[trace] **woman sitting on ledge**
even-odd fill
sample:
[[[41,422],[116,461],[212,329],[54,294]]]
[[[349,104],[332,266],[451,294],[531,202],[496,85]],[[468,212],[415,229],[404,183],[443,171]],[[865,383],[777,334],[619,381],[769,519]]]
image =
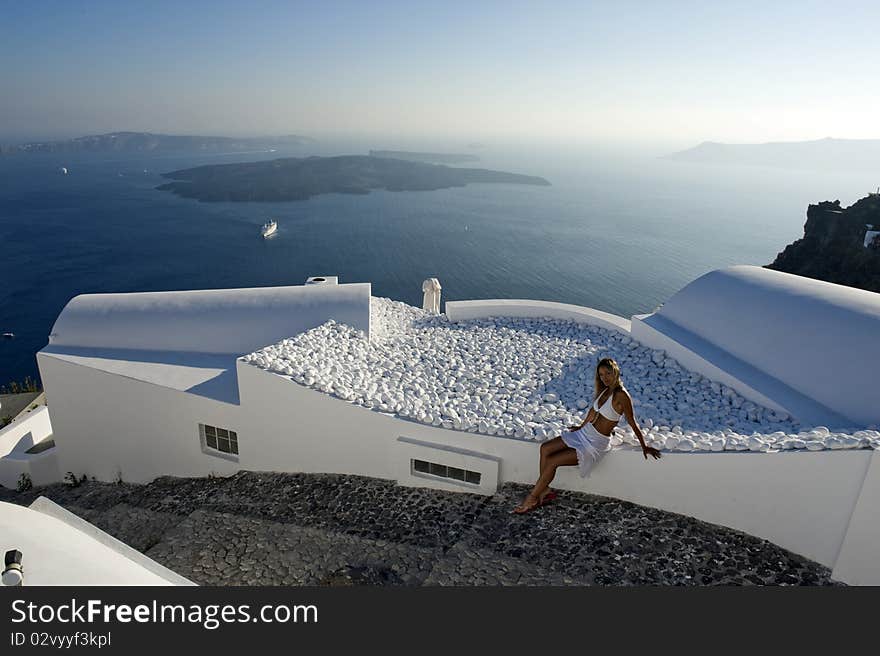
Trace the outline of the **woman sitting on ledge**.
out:
[[[530,493],[512,512],[523,514],[540,507],[555,498],[556,494],[548,488],[559,466],[579,465],[581,477],[588,477],[592,468],[610,449],[610,435],[621,416],[625,416],[640,442],[645,460],[649,455],[658,460],[662,456],[657,449],[646,445],[641,431],[634,418],[632,401],[620,378],[620,370],[616,361],[610,358],[603,358],[597,365],[595,376],[595,401],[586,417],[579,426],[572,426],[560,436],[544,442],[540,448],[539,478]]]

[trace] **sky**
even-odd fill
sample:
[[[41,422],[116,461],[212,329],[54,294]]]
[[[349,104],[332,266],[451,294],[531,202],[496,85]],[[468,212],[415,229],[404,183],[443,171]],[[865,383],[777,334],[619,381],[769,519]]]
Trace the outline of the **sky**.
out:
[[[651,1],[397,1],[180,2],[0,0],[0,143],[130,130],[181,134],[246,135],[301,134],[315,137],[359,135],[486,141],[585,143],[596,142],[661,142],[686,146],[705,141],[748,143],[825,138],[880,138],[880,2],[744,1],[707,2]]]

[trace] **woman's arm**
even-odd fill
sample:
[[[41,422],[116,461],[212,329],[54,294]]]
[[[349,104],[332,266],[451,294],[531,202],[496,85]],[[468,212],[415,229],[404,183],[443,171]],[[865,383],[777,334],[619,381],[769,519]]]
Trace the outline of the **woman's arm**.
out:
[[[660,451],[652,447],[648,447],[645,442],[643,435],[634,417],[634,413],[631,399],[625,391],[622,399],[624,407],[624,415],[640,442],[645,459],[650,455],[656,459],[661,457]]]

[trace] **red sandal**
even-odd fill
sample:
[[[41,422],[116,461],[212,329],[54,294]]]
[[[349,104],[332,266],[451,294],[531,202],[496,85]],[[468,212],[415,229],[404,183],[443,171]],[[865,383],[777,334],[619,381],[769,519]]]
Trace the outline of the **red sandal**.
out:
[[[526,498],[526,500],[530,498],[534,499],[535,501],[532,505],[528,506],[524,506],[525,500],[522,502],[515,508],[510,512],[513,514],[526,514],[540,508],[542,504],[539,498],[529,493]]]

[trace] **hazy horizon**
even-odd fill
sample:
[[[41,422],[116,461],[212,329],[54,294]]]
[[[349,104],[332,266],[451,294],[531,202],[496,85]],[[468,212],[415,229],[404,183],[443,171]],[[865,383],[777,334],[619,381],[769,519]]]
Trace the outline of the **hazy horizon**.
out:
[[[4,101],[0,106],[0,143],[41,140],[123,131],[229,136],[300,134],[318,139],[397,140],[401,143],[459,142],[636,145],[675,150],[710,141],[733,143],[879,137],[880,89],[877,84],[879,5],[875,3],[742,2],[733,7],[694,2],[557,2],[550,4],[511,2],[459,3],[382,2],[144,3],[79,2],[70,4],[0,0],[6,29],[0,47]]]

